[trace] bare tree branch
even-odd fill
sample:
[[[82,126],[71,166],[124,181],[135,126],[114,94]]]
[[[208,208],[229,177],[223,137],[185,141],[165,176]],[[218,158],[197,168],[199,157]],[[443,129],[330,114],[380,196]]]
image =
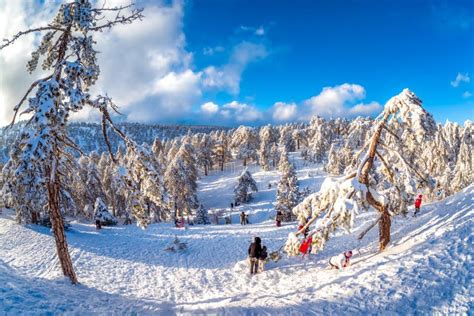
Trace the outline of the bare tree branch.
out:
[[[358,235],[357,239],[359,240],[363,239],[366,234],[374,227],[377,225],[381,218],[381,216],[379,216],[376,220],[369,225]]]
[[[117,14],[114,20],[109,20],[104,24],[94,27],[88,29],[91,31],[102,31],[103,29],[110,28],[115,25],[118,24],[130,24],[136,20],[141,20],[145,17],[142,13],[144,9],[137,9],[132,11],[130,15],[126,16],[122,15],[120,15],[120,10],[117,11]]]
[[[30,29],[26,31],[22,31],[13,36],[11,39],[6,39],[2,40],[6,43],[0,45],[0,50],[10,45],[22,36],[25,35],[36,32],[49,31],[47,30],[65,31],[64,29],[50,25],[47,26],[41,27],[39,27],[34,29]]]

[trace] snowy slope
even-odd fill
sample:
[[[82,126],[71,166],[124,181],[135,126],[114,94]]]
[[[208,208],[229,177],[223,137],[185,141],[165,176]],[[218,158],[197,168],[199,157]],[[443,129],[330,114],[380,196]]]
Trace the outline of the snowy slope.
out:
[[[278,228],[269,220],[275,188],[267,189],[268,182],[278,181],[277,172],[261,172],[254,166],[250,168],[260,188],[252,204],[241,207],[250,212],[251,225],[219,225],[195,226],[185,230],[175,228],[167,224],[151,225],[146,231],[132,226],[119,226],[96,231],[91,224],[73,222],[73,229],[67,233],[73,260],[81,284],[73,287],[61,277],[59,265],[55,257],[54,242],[48,229],[36,226],[19,226],[12,221],[13,215],[9,210],[0,216],[0,311],[10,313],[32,312],[37,313],[131,313],[189,314],[196,313],[231,314],[299,314],[354,312],[358,314],[390,312],[399,314],[414,313],[473,313],[473,250],[474,184],[444,201],[423,206],[420,217],[395,218],[393,225],[392,243],[384,253],[377,253],[377,228],[370,232],[360,244],[354,238],[376,214],[368,213],[360,215],[353,233],[347,236],[341,232],[329,241],[324,251],[304,259],[300,257],[285,258],[277,263],[269,263],[264,273],[252,277],[247,274],[246,251],[252,236],[259,235],[270,250],[275,250],[284,243],[289,232],[295,230],[294,223]],[[242,169],[237,164],[224,173],[215,173],[201,179],[199,197],[212,210],[227,207],[235,179]],[[327,270],[327,262],[330,257],[349,248],[356,250],[352,268],[344,271]],[[323,179],[318,166],[304,166],[303,162],[294,160],[299,166],[299,174],[305,184],[317,189]],[[181,253],[170,253],[163,250],[175,236],[188,243],[188,249]]]

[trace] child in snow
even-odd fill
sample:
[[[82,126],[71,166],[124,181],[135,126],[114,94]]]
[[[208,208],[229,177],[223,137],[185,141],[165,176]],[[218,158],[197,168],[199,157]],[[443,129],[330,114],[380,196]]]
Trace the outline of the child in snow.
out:
[[[262,272],[264,271],[264,267],[267,260],[268,255],[267,251],[267,247],[263,245],[259,260],[258,261],[259,265],[258,272]]]
[[[308,238],[304,240],[300,247],[300,251],[303,255],[303,257],[308,253],[311,251],[312,237],[313,236],[309,236]]]
[[[342,270],[344,268],[348,267],[350,264],[350,259],[352,256],[352,251],[349,250],[349,251],[344,252],[344,253],[337,256],[331,257],[329,261],[331,268],[334,268]]]
[[[416,217],[416,215],[419,211],[421,206],[422,200],[422,193],[421,195],[420,193],[415,201],[415,211],[413,216]]]
[[[246,216],[243,210],[240,215],[240,223],[241,225],[245,225],[245,218]]]
[[[258,271],[258,262],[262,252],[261,241],[260,237],[255,237],[253,242],[250,245],[248,251],[249,260],[250,264],[250,274],[256,274]]]

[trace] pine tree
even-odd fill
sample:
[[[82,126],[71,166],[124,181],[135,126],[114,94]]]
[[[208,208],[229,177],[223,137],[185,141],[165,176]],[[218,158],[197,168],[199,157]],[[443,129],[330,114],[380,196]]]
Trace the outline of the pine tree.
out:
[[[174,210],[174,215],[175,217],[189,216],[198,205],[197,192],[197,175],[196,164],[193,150],[190,144],[184,143],[180,148],[177,154],[168,166],[164,176],[164,181],[169,197],[170,208]]]
[[[267,125],[260,129],[259,133],[260,139],[260,146],[258,152],[259,158],[259,162],[261,166],[264,170],[270,170],[270,163],[272,146],[276,144],[278,137],[277,131],[271,125]]]
[[[220,170],[223,171],[225,163],[229,162],[232,158],[230,148],[228,137],[224,131],[220,131],[217,141],[215,143],[213,150],[213,159],[217,165],[219,165]]]
[[[214,146],[212,139],[208,134],[197,134],[195,138],[196,138],[195,145],[197,160],[197,164],[202,167],[204,171],[204,175],[207,176],[209,171],[212,167],[212,154],[213,156],[212,150]]]
[[[234,132],[232,136],[231,148],[234,150],[234,154],[237,159],[243,159],[243,167],[247,166],[248,160],[257,160],[258,137],[254,129],[246,126],[239,126]]]
[[[95,221],[99,220],[102,226],[112,226],[117,224],[117,219],[112,215],[109,212],[106,205],[100,197],[98,197],[95,202],[94,207],[94,215],[93,220]]]
[[[286,152],[291,152],[295,151],[295,142],[292,135],[292,128],[290,125],[286,125],[282,127],[281,127],[280,131],[279,148],[284,147]]]
[[[471,184],[474,180],[474,160],[473,155],[474,147],[473,149],[474,139],[474,125],[471,121],[467,121],[463,130],[461,137],[459,153],[457,159],[455,167],[453,171],[454,175],[451,184],[452,189],[456,192],[461,190]]]
[[[209,218],[208,211],[201,203],[200,205],[196,212],[195,219],[195,223],[205,225],[210,224],[210,220]]]
[[[357,157],[357,167],[346,171],[346,175],[339,177],[327,177],[321,187],[320,191],[309,196],[292,210],[299,219],[313,217],[301,230],[289,237],[285,248],[291,256],[296,254],[295,249],[296,235],[302,233],[306,228],[317,220],[316,226],[310,233],[313,239],[313,253],[322,249],[330,235],[336,228],[341,227],[349,231],[359,210],[372,207],[379,213],[379,249],[383,251],[390,241],[391,221],[391,216],[404,212],[418,189],[425,189],[430,190],[433,184],[432,180],[424,173],[420,166],[423,162],[420,149],[425,142],[433,138],[436,132],[436,125],[432,116],[423,109],[420,99],[407,88],[398,95],[390,99],[386,104],[382,113],[374,123],[370,139],[363,147],[361,154],[365,152],[362,158]],[[406,138],[398,136],[412,134]],[[414,149],[415,153],[409,151]]]
[[[298,128],[298,129],[293,130],[292,135],[293,138],[296,143],[296,149],[299,150],[300,150],[301,143],[302,144],[306,146],[307,146],[307,135],[305,130],[303,129]]]
[[[67,161],[73,159],[64,148],[79,149],[69,137],[66,128],[70,114],[82,110],[84,106],[88,105],[102,112],[104,126],[112,123],[107,109],[112,103],[109,97],[99,96],[95,99],[87,92],[97,79],[99,72],[94,44],[93,34],[112,27],[117,24],[126,24],[142,18],[142,10],[132,10],[130,14],[124,15],[122,11],[132,6],[109,8],[93,8],[88,0],[75,0],[61,5],[57,15],[52,22],[45,26],[20,32],[0,46],[2,50],[24,35],[35,33],[46,32],[41,41],[39,48],[32,53],[32,58],[28,63],[27,68],[30,73],[36,69],[40,58],[43,57],[42,69],[52,72],[45,77],[34,82],[20,101],[14,108],[13,124],[24,102],[28,100],[27,108],[23,112],[30,113],[31,118],[25,126],[16,151],[10,162],[10,167],[15,170],[15,177],[11,181],[12,186],[18,193],[19,205],[27,205],[33,200],[46,196],[59,259],[64,274],[75,284],[77,279],[68,250],[61,211],[61,198],[64,188],[62,175],[67,173]],[[115,18],[102,22],[105,14],[115,12]],[[28,97],[34,90],[34,96]],[[20,189],[27,185],[27,190]],[[38,198],[37,193],[43,193]],[[25,211],[31,212],[31,208]]]
[[[281,153],[279,168],[281,174],[281,178],[279,182],[277,187],[276,200],[276,204],[275,209],[283,214],[283,219],[286,221],[291,221],[293,218],[292,213],[292,209],[298,204],[300,195],[299,192],[298,182],[293,164],[292,166],[289,161],[287,152],[285,151],[283,146]]]
[[[250,199],[249,194],[249,190],[253,191],[254,192],[258,192],[257,184],[251,175],[249,171],[245,170],[244,170],[238,179],[238,182],[235,188],[234,187],[235,201],[237,203],[244,203],[249,201]]]

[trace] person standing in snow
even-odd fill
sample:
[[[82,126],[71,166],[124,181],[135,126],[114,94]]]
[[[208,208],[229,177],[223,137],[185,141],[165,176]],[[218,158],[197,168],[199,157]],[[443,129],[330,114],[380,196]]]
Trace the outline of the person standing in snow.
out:
[[[243,210],[240,215],[240,223],[241,225],[245,225],[245,218],[246,216]]]
[[[96,225],[96,229],[99,230],[101,229],[101,223],[99,219],[97,219],[95,223]]]
[[[281,211],[277,211],[276,218],[276,226],[279,227],[281,226],[282,216],[283,216]]]
[[[262,251],[259,258],[258,263],[259,263],[258,272],[262,272],[264,271],[264,267],[267,260],[268,255],[267,251],[267,247],[265,246],[263,246],[262,249]]]
[[[255,237],[253,242],[250,245],[248,251],[249,260],[250,264],[250,274],[256,274],[258,271],[258,262],[262,252],[261,241],[260,237]]]
[[[421,206],[422,200],[422,194],[419,194],[415,201],[415,211],[413,216],[416,217],[416,215],[419,211]]]
[[[350,264],[350,259],[352,256],[352,251],[349,250],[337,256],[334,256],[330,258],[329,263],[332,269],[333,268],[339,269],[341,270],[344,268],[348,267]]]
[[[311,249],[312,241],[312,236],[308,236],[310,237],[306,238],[300,246],[300,251],[303,255],[303,259],[306,254],[310,253]]]

